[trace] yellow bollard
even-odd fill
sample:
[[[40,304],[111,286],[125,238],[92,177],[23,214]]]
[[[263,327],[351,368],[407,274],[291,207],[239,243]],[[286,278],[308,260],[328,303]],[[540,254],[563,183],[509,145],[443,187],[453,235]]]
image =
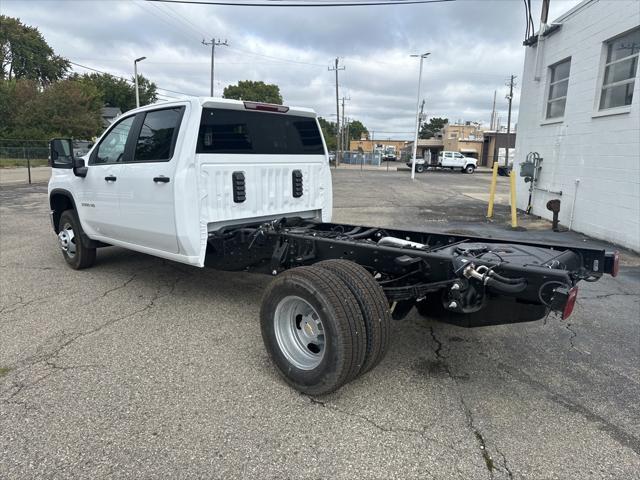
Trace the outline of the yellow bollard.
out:
[[[487,218],[492,218],[493,214],[493,210],[494,204],[497,181],[498,167],[498,162],[494,160],[492,172],[492,177],[490,189],[489,206],[488,204]]]
[[[510,186],[511,208],[511,227],[516,230],[517,227],[517,222],[516,199],[516,179],[515,170],[512,169],[510,173]]]

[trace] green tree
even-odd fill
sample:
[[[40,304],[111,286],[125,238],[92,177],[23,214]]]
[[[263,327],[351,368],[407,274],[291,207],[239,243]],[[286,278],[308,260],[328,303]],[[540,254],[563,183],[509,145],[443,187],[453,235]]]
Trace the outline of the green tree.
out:
[[[24,79],[36,81],[40,86],[46,86],[64,77],[70,67],[68,60],[56,55],[37,28],[22,24],[19,19],[0,15],[0,79],[12,80]]]
[[[102,129],[101,111],[102,101],[99,93],[95,87],[67,79],[59,81],[44,89],[40,88],[36,81],[26,80],[0,81],[0,98],[6,102],[8,115],[0,121],[0,136],[25,139],[47,139],[58,136],[88,139],[98,134]]]
[[[355,140],[360,140],[363,133],[368,135],[368,129],[358,120],[352,120],[349,124],[349,135],[350,139]]]
[[[328,149],[330,151],[336,151],[336,123],[328,121],[321,117],[317,117]]]
[[[130,110],[135,108],[135,88],[133,80],[129,81],[108,74],[93,73],[81,75],[73,74],[70,78],[97,89],[102,99],[104,106],[117,107],[123,112]],[[140,104],[144,105],[152,103],[157,100],[157,88],[155,84],[141,75],[138,75],[139,90],[140,98]]]
[[[448,122],[448,118],[435,117],[430,119],[428,123],[426,122],[422,124],[419,133],[419,139],[428,139],[434,137]]]
[[[223,98],[241,100],[278,104],[283,104],[283,99],[278,86],[274,84],[266,84],[261,81],[256,81],[247,80],[243,81],[239,81],[237,85],[230,85],[226,87],[223,92]]]

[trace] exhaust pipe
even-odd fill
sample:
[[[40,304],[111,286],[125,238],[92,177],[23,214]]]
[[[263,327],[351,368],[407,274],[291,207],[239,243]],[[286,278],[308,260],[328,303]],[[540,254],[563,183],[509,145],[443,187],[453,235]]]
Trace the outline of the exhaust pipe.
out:
[[[390,246],[402,248],[411,247],[409,248],[423,249],[427,247],[427,246],[423,244],[402,239],[396,237],[392,237],[388,236],[389,237],[383,237],[376,243],[381,246]]]

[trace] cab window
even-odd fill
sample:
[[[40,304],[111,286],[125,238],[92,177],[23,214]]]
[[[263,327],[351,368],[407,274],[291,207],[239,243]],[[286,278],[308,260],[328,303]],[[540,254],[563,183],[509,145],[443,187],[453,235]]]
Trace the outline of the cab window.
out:
[[[96,155],[92,157],[90,164],[94,164],[98,165],[105,164],[110,164],[122,162],[129,133],[133,124],[135,116],[132,116],[122,120],[114,126],[100,143],[97,149]]]
[[[145,162],[166,161],[170,160],[173,155],[174,146],[183,112],[185,107],[179,107],[147,112],[144,116],[140,128],[140,132],[136,141],[133,162]]]

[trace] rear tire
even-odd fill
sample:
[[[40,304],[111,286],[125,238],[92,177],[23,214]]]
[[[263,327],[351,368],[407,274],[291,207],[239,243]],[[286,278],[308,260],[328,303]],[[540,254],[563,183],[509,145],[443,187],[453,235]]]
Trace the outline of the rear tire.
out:
[[[358,303],[345,283],[333,272],[314,266],[294,268],[279,275],[273,280],[264,293],[260,314],[262,336],[267,351],[281,376],[292,388],[309,395],[323,395],[336,390],[357,376],[363,366],[367,344],[365,325]]]
[[[418,173],[420,173],[424,172],[424,166],[422,165],[416,165],[415,167],[415,171]]]
[[[94,264],[96,257],[96,249],[85,246],[83,239],[83,233],[76,211],[71,209],[63,212],[60,217],[58,239],[64,259],[70,267],[77,270],[87,268]]]
[[[314,264],[339,276],[353,294],[358,303],[365,323],[366,333],[366,355],[359,375],[366,373],[379,364],[386,354],[389,345],[390,337],[391,318],[388,302],[383,290],[370,273],[363,267],[351,261],[345,260],[328,260]]]

